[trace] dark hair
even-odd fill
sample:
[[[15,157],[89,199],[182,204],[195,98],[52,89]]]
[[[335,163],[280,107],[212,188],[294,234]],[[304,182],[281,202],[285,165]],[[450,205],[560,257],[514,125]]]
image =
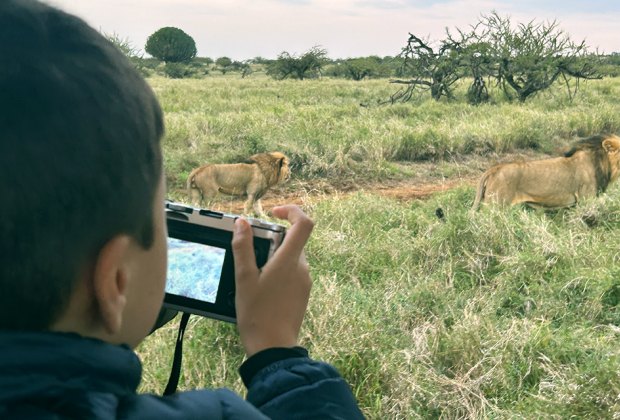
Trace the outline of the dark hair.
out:
[[[43,330],[49,328],[65,309],[80,272],[86,269],[103,245],[115,235],[123,233],[135,238],[146,250],[153,242],[152,211],[156,189],[161,175],[162,160],[159,142],[163,132],[162,112],[152,90],[124,56],[104,37],[80,19],[33,0],[1,0],[0,5],[0,320],[0,329]]]

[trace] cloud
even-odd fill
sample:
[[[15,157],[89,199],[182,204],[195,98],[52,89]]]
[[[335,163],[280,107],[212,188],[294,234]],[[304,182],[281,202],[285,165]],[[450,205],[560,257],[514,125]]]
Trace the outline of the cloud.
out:
[[[574,14],[581,14],[616,13],[620,12],[620,3],[616,0],[591,0],[587,1],[579,0],[523,0],[519,2],[508,1],[504,0],[502,3],[510,4],[524,12],[543,11],[549,13]]]
[[[306,5],[311,4],[312,2],[312,0],[276,0],[282,3],[297,5],[299,4]]]
[[[82,17],[96,28],[128,38],[139,48],[143,47],[149,35],[164,26],[177,26],[195,38],[199,55],[215,58],[225,56],[240,60],[258,56],[274,58],[283,51],[301,54],[316,44],[326,48],[330,57],[339,58],[373,55],[397,55],[406,43],[409,32],[433,41],[444,38],[446,28],[468,29],[482,15],[495,10],[502,15],[509,15],[514,22],[526,22],[532,20],[558,20],[560,25],[575,41],[585,39],[589,45],[596,46],[607,52],[620,50],[617,41],[620,37],[618,5],[612,1],[591,0],[586,7],[585,2],[569,0],[560,1],[556,0],[470,0],[259,0],[90,0],[86,1],[64,0],[48,0]],[[553,11],[549,4],[556,4]]]
[[[407,9],[411,8],[416,9],[423,9],[435,6],[441,4],[449,4],[454,0],[363,0],[356,2],[358,6],[367,8],[384,9]]]

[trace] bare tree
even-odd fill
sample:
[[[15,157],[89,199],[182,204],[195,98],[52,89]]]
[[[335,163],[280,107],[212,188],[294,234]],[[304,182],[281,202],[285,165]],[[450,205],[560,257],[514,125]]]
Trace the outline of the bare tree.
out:
[[[403,49],[400,55],[404,60],[402,73],[412,77],[408,80],[392,80],[391,83],[406,84],[407,88],[399,91],[393,95],[390,101],[394,102],[399,100],[406,101],[410,99],[415,89],[430,90],[432,99],[438,100],[445,96],[449,99],[453,98],[452,86],[461,76],[460,68],[462,44],[458,41],[453,40],[450,36],[441,42],[436,51],[429,43],[410,33],[407,45]]]
[[[147,72],[143,62],[143,55],[141,51],[133,44],[129,38],[123,37],[115,32],[109,33],[102,32],[105,38],[118,48],[132,63],[136,68],[139,71],[146,76]]]
[[[493,80],[510,100],[517,99],[522,102],[560,81],[565,84],[570,100],[575,96],[581,80],[602,78],[598,72],[600,56],[589,53],[585,42],[575,43],[558,25],[556,21],[539,23],[533,21],[513,26],[509,18],[504,18],[494,12],[488,16],[483,16],[466,33],[457,28],[458,37],[453,36],[446,30],[447,37],[434,49],[429,43],[410,33],[407,44],[399,56],[403,59],[402,74],[411,78],[391,80],[391,83],[403,84],[407,87],[399,90],[387,100],[379,103],[393,103],[397,101],[408,101],[416,90],[430,92],[433,99],[438,100],[443,97],[454,98],[453,86],[460,78],[471,78],[472,82],[467,91],[467,98],[470,103],[479,104],[489,100],[488,82]]]
[[[504,92],[510,98],[516,97],[522,102],[539,92],[548,88],[558,80],[562,80],[568,88],[569,97],[573,96],[573,91],[578,85],[580,79],[591,79],[600,78],[596,70],[596,62],[592,61],[584,41],[576,43],[571,40],[568,34],[561,30],[556,21],[538,23],[533,21],[513,27],[509,17],[503,18],[494,11],[491,15],[481,17],[478,27],[482,29],[481,33],[475,35],[479,43],[487,44],[489,57],[494,64],[493,75]],[[571,86],[572,78],[576,82]]]

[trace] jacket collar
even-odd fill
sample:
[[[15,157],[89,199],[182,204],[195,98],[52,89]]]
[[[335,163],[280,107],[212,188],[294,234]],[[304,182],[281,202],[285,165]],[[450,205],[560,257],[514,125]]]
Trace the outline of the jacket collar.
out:
[[[47,395],[70,390],[85,390],[110,393],[121,395],[135,393],[141,377],[141,364],[136,354],[127,346],[112,345],[97,339],[85,338],[74,333],[0,331],[0,402]]]

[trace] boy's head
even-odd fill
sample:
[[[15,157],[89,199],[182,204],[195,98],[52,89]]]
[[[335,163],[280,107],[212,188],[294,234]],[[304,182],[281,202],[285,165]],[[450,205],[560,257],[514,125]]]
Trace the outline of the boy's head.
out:
[[[123,55],[106,39],[80,19],[32,0],[1,0],[0,5],[0,288],[0,330],[53,330],[57,324],[67,325],[66,314],[92,306],[94,324],[109,309],[102,300],[103,287],[96,279],[116,264],[123,269],[111,273],[121,291],[133,290],[124,276],[142,260],[130,261],[130,253],[149,253],[165,236],[164,220],[157,208],[163,206],[162,165],[159,141],[163,133],[162,112],[151,89]],[[161,266],[152,275],[161,277]],[[162,267],[165,272],[165,242]],[[116,255],[124,249],[129,253]]]

